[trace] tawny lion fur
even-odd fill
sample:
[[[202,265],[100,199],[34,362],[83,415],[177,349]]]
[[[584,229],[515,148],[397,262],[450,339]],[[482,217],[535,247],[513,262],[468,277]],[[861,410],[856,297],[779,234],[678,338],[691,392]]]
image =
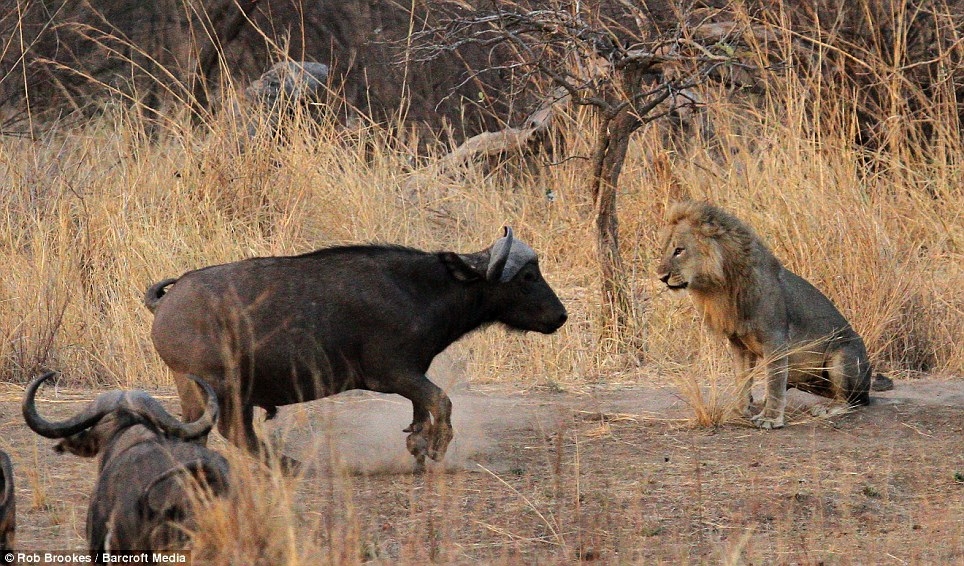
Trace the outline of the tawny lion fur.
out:
[[[668,211],[659,276],[672,290],[688,290],[707,327],[728,339],[736,362],[741,391],[741,410],[748,415],[751,402],[749,373],[761,359],[767,362],[767,395],[763,410],[751,419],[764,429],[783,427],[787,387],[792,387],[855,405],[868,404],[872,373],[865,346],[861,338],[827,297],[805,280],[786,269],[747,225],[719,208],[705,203],[684,202],[675,205]]]

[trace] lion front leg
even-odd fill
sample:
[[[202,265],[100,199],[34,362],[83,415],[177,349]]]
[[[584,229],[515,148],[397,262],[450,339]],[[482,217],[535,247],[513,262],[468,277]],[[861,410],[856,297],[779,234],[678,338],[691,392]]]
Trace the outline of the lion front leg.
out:
[[[738,340],[731,338],[730,345],[734,360],[734,367],[736,375],[737,403],[735,409],[738,414],[748,418],[752,418],[751,407],[753,401],[751,392],[753,381],[752,371],[756,367],[757,361],[757,356],[748,349]]]
[[[788,359],[786,355],[768,363],[767,394],[763,410],[751,419],[759,427],[766,430],[770,429],[781,428],[785,425],[785,413],[788,376]]]

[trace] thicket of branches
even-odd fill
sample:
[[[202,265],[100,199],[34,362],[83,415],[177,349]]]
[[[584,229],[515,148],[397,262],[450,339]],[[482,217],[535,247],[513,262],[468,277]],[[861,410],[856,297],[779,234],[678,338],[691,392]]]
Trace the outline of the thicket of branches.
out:
[[[822,100],[852,93],[847,101],[828,105],[858,118],[854,141],[872,150],[888,150],[892,139],[916,139],[923,151],[934,136],[935,115],[960,116],[961,19],[950,4],[937,2],[901,3],[787,2],[783,3],[669,2],[532,3],[501,0],[475,7],[453,1],[436,10],[443,15],[412,38],[414,60],[429,63],[471,46],[493,54],[489,65],[462,74],[463,84],[493,71],[509,77],[508,97],[514,100],[540,98],[593,108],[596,132],[587,189],[595,205],[596,248],[601,272],[602,320],[617,336],[637,336],[636,314],[625,283],[618,238],[617,187],[631,136],[644,124],[666,117],[689,123],[703,102],[706,84],[714,83],[714,94],[735,97],[749,105],[778,103],[782,84],[794,78],[814,86],[811,103],[818,109]],[[527,129],[506,129],[513,134],[546,135],[528,119]],[[493,154],[479,141],[474,147],[483,154]],[[484,140],[498,147],[503,140],[489,136]]]
[[[100,111],[106,102],[137,106],[148,116],[169,115],[188,106],[203,117],[216,110],[217,93],[223,88],[243,87],[280,59],[322,62],[332,67],[331,86],[349,106],[379,121],[388,121],[402,113],[412,122],[440,131],[442,124],[458,124],[471,133],[499,126],[496,116],[505,116],[512,102],[491,95],[504,89],[498,74],[485,77],[486,85],[467,84],[455,89],[444,79],[485,63],[487,55],[470,49],[432,63],[415,66],[405,58],[406,37],[432,16],[431,4],[343,0],[336,2],[305,2],[298,0],[107,0],[74,1],[7,0],[0,3],[0,132],[8,135],[29,133],[31,129],[65,116],[84,117]],[[480,87],[489,95],[480,100]]]
[[[658,31],[640,8],[626,4],[621,11],[611,13],[583,11],[569,2],[546,3],[537,11],[513,2],[496,2],[490,10],[469,10],[460,5],[449,5],[448,15],[435,26],[418,32],[413,39],[415,60],[430,61],[470,45],[505,54],[496,58],[506,62],[495,68],[511,76],[512,96],[565,98],[570,104],[592,108],[595,119],[595,138],[586,187],[594,203],[597,257],[600,265],[603,326],[614,336],[624,337],[612,343],[631,344],[639,340],[637,317],[629,292],[620,252],[617,207],[618,184],[632,134],[647,123],[667,117],[689,122],[703,101],[697,89],[709,81],[724,82],[740,88],[751,88],[773,64],[758,57],[740,56],[748,44],[774,39],[724,10],[704,10],[680,15],[677,25]]]
[[[466,41],[431,61],[415,62],[412,55],[411,32],[436,28],[457,9],[476,13],[533,12],[533,22],[546,3],[479,0],[446,3],[345,0],[337,2],[305,2],[298,0],[107,0],[73,1],[5,0],[0,3],[0,125],[4,133],[24,132],[27,117],[39,121],[80,111],[96,111],[107,95],[141,103],[148,113],[169,111],[178,100],[203,110],[227,78],[246,83],[261,74],[273,61],[284,57],[330,64],[334,84],[349,103],[381,121],[405,109],[410,120],[439,132],[447,122],[465,137],[522,119],[536,102],[518,98],[512,86],[521,77],[513,49],[490,49],[486,42]],[[959,117],[964,3],[959,0],[862,1],[840,0],[801,0],[734,2],[723,0],[601,0],[567,4],[582,17],[602,22],[627,44],[705,21],[709,12],[782,35],[795,49],[779,55],[793,62],[794,72],[825,74],[828,88],[845,82],[853,93],[853,111],[861,117],[860,143],[885,146],[896,116],[907,116],[925,143],[934,125],[921,114],[938,103]],[[597,44],[601,51],[617,47]],[[449,39],[461,31],[452,27]]]

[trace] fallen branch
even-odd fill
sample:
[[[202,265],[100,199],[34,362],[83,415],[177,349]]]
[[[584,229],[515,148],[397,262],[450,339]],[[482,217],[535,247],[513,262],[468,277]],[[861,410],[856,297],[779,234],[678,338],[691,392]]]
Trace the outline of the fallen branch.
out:
[[[432,163],[417,170],[407,184],[409,185],[418,178],[443,176],[454,177],[467,164],[481,158],[525,152],[539,137],[550,130],[554,116],[559,109],[569,103],[570,95],[565,89],[556,89],[550,99],[542,106],[527,117],[523,127],[508,127],[495,132],[484,132],[468,139],[452,151]]]

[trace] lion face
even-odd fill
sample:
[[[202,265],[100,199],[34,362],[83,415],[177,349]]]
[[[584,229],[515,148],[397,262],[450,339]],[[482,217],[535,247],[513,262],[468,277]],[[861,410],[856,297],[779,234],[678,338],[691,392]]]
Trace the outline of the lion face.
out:
[[[717,285],[722,277],[722,273],[719,250],[713,244],[712,240],[701,236],[687,221],[669,225],[664,234],[662,259],[658,267],[658,277],[672,290],[706,291]]]
[[[658,278],[673,290],[682,290],[689,286],[693,273],[692,265],[693,249],[692,235],[689,230],[680,229],[685,227],[678,224],[669,228],[664,235],[664,241],[661,261],[658,267]]]

